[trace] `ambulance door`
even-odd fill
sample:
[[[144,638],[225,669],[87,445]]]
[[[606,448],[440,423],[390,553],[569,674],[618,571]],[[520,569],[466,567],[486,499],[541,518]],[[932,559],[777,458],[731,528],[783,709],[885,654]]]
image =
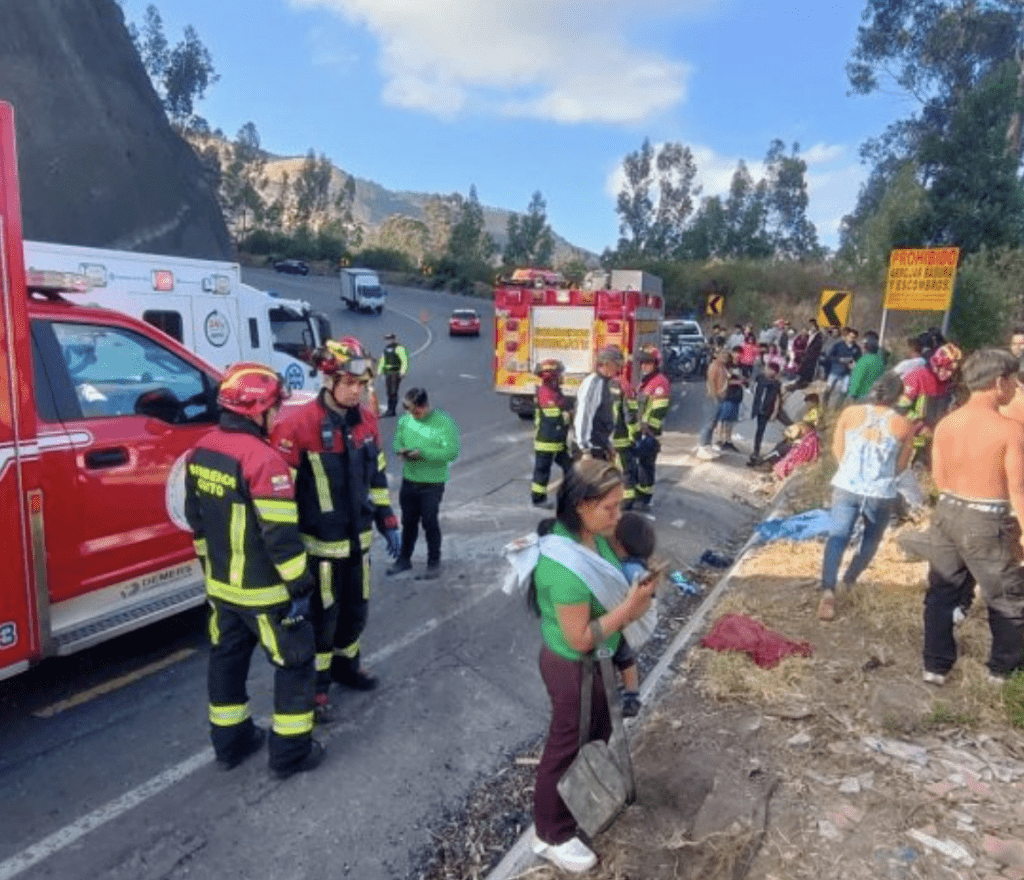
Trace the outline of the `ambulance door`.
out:
[[[45,514],[45,538],[49,561],[49,591],[54,632],[70,627],[77,620],[86,620],[152,586],[145,578],[156,571],[168,573],[160,577],[195,576],[191,534],[172,509],[169,474],[195,442],[214,425],[216,379],[152,337],[119,321],[108,323],[55,317],[33,320],[33,340],[37,348],[37,362],[45,364],[54,392],[50,411],[40,410],[40,432],[64,432],[68,448],[44,455],[41,472]]]
[[[193,344],[185,346],[218,368],[223,369],[233,363],[252,359],[248,342],[251,329],[240,321],[238,304],[234,295],[213,293],[196,293],[191,295]]]

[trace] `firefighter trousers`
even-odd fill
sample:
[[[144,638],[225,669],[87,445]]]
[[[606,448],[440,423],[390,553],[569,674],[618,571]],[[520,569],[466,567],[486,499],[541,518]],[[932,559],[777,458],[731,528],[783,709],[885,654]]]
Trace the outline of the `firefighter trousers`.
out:
[[[564,477],[568,472],[572,462],[567,450],[563,449],[556,452],[535,450],[535,464],[531,489],[532,502],[540,503],[547,499],[547,488],[550,478],[553,463],[557,463],[561,469]]]
[[[634,452],[635,492],[635,502],[650,504],[653,495],[655,482],[655,472],[657,455],[660,450],[660,444],[655,442],[649,451],[642,453]]]
[[[630,504],[636,496],[635,484],[636,480],[635,457],[631,445],[626,446],[619,446],[615,447],[616,462],[623,475],[623,484],[624,490],[623,499],[625,504]]]
[[[257,644],[261,645],[274,668],[274,711],[268,745],[270,768],[277,770],[287,768],[304,759],[310,751],[314,701],[314,641],[312,624],[308,621],[290,628],[280,625],[288,606],[267,610],[241,608],[211,597],[208,623],[211,646],[208,675],[209,715],[212,743],[218,760],[232,763],[251,739],[253,727],[246,684],[252,655]]]
[[[370,554],[361,551],[345,559],[334,559],[310,557],[310,568],[316,584],[311,604],[316,644],[316,693],[326,695],[332,680],[344,682],[358,671],[360,666],[360,636],[367,622],[370,588]]]

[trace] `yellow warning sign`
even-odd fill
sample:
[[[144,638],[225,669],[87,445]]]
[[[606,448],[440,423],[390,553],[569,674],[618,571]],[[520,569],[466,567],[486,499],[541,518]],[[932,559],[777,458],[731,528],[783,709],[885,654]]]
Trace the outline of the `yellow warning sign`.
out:
[[[723,314],[725,305],[725,296],[722,294],[710,294],[707,296],[705,313],[708,316],[718,316]]]
[[[819,327],[843,327],[848,326],[853,296],[851,292],[824,289],[822,292],[817,320]]]
[[[959,255],[959,247],[944,248],[898,249],[891,251],[884,304],[885,308],[893,310],[919,310],[944,311],[949,308],[953,292]]]

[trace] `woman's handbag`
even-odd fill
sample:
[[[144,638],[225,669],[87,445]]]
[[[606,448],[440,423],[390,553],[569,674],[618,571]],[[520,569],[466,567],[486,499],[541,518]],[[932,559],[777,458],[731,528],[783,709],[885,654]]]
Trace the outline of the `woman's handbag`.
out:
[[[591,838],[608,827],[626,806],[635,800],[635,783],[619,698],[613,687],[614,676],[609,649],[603,646],[595,651],[601,664],[601,673],[612,722],[612,733],[608,743],[599,740],[589,741],[594,660],[592,654],[584,657],[584,671],[581,690],[580,733],[580,746],[578,754],[556,785],[559,793],[581,829]],[[595,645],[599,645],[605,638],[597,621],[590,623]]]

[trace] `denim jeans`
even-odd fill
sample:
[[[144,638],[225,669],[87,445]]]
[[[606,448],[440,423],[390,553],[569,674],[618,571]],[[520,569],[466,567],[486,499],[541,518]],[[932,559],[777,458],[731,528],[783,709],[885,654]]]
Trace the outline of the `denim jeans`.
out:
[[[712,401],[713,405],[712,414],[702,429],[700,436],[700,446],[711,446],[714,429],[721,419],[723,405],[724,401]]]
[[[863,534],[859,549],[851,561],[843,577],[844,584],[853,584],[857,578],[870,563],[877,550],[885,529],[889,521],[895,499],[876,498],[855,494],[835,487],[833,491],[830,533],[825,547],[822,574],[822,589],[834,590],[837,583],[839,566],[858,520],[862,518],[864,523]]]

